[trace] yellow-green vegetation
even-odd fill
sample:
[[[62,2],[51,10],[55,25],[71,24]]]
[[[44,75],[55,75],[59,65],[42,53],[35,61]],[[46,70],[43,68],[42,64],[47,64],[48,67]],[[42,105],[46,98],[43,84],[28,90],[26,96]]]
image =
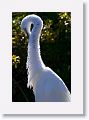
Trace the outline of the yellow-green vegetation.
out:
[[[17,64],[20,63],[20,57],[15,55],[12,55],[12,64],[13,64],[15,68],[17,68]]]

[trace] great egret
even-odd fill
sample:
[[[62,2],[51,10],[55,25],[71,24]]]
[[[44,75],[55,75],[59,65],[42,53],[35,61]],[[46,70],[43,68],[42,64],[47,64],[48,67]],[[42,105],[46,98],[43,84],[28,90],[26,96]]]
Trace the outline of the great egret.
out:
[[[40,51],[40,46],[39,41],[41,33],[42,28],[43,26],[43,22],[41,18],[39,16],[32,14],[33,15],[29,15],[24,18],[23,19],[21,23],[21,29],[27,33],[28,37],[28,52],[27,61],[26,65],[28,70],[28,80],[27,87],[29,88],[31,85],[33,88],[33,89],[35,97],[35,101],[38,102],[69,102],[70,100],[70,93],[68,89],[62,79],[50,68],[45,66],[41,58]],[[33,27],[31,30],[31,25],[33,25]]]

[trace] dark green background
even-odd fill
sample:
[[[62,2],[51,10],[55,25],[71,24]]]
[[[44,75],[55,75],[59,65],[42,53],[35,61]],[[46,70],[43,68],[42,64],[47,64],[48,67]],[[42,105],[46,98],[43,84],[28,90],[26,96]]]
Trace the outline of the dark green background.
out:
[[[41,17],[43,21],[44,24],[42,32],[40,41],[41,47],[41,55],[44,62],[46,66],[48,66],[54,70],[63,80],[67,86],[71,93],[71,13],[69,12],[33,12],[35,13],[29,12],[24,13],[20,12],[15,12],[13,13],[12,14],[12,101],[15,102],[26,102],[35,101],[32,89],[27,89],[27,72],[26,68],[27,52],[27,35],[22,32],[21,31],[20,24],[21,26],[21,21],[26,15],[35,14]]]

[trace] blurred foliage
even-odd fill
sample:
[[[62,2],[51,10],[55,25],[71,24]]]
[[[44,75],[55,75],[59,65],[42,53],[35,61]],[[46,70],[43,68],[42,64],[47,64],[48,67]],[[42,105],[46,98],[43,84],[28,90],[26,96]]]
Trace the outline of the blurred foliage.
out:
[[[20,57],[15,55],[12,55],[12,66],[13,64],[15,68],[17,68],[17,64],[20,63]]]
[[[63,80],[67,86],[70,91],[71,91],[71,13],[69,12],[28,12],[25,13],[21,12],[15,12],[13,13],[12,14],[12,66],[12,101],[18,102],[25,101],[34,101],[34,97],[32,89],[31,90],[27,89],[27,72],[26,68],[27,52],[27,46],[28,42],[27,35],[22,32],[21,31],[21,27],[20,27],[22,19],[27,15],[34,14],[35,14],[41,17],[43,21],[44,25],[42,31],[40,39],[41,49],[41,55],[44,62],[46,66],[48,66],[54,70]]]

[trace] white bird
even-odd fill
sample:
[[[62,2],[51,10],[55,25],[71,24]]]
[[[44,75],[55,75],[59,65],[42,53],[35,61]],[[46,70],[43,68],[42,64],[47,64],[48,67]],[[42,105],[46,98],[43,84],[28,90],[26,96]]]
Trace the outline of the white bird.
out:
[[[42,60],[40,53],[40,46],[39,41],[41,33],[42,28],[43,26],[43,22],[41,18],[39,16],[32,14],[33,15],[29,15],[24,18],[23,19],[21,23],[21,30],[26,32],[28,35],[28,52],[27,61],[26,65],[28,70],[28,80],[27,87],[29,88],[31,85],[33,88],[33,89],[35,97],[35,101],[38,102],[70,102],[70,93],[68,89],[62,79],[50,68],[45,66],[45,65]],[[31,29],[31,25],[33,25],[32,31]]]

